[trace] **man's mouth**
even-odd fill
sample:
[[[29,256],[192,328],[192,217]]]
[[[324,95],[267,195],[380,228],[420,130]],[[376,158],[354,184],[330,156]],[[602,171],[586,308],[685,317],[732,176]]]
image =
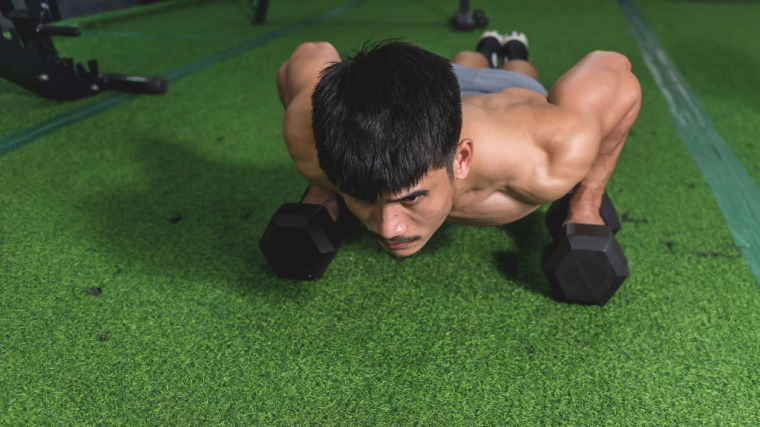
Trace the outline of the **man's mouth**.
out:
[[[386,240],[387,239],[378,238],[379,242],[388,249],[396,251],[405,249],[413,243],[421,240],[421,236],[415,236],[413,237],[402,237],[390,239]]]
[[[403,249],[410,245],[412,243],[410,242],[404,242],[406,243],[402,243],[394,244],[384,243],[387,247],[394,250],[398,250]]]

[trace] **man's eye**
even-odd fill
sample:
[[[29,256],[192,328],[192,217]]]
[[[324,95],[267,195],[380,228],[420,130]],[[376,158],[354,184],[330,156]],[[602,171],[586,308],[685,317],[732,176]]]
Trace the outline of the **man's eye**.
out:
[[[406,203],[412,203],[418,201],[421,197],[421,195],[415,195],[404,199],[403,201]]]

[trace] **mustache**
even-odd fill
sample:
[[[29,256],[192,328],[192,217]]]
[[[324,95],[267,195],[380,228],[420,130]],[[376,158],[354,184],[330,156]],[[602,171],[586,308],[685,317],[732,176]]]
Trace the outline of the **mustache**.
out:
[[[390,239],[385,239],[380,235],[376,233],[370,231],[370,234],[377,240],[381,242],[385,243],[389,245],[395,245],[407,243],[411,243],[416,242],[422,239],[422,236],[397,236]]]

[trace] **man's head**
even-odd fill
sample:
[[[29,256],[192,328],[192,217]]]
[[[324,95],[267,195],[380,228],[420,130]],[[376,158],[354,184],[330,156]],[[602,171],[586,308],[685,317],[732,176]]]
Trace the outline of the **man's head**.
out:
[[[458,83],[448,60],[411,44],[394,40],[364,46],[360,51],[325,69],[312,95],[312,124],[320,165],[328,178],[344,195],[349,206],[381,240],[391,254],[414,253],[425,243],[446,218],[453,201],[454,168],[462,125],[461,98]],[[415,195],[421,196],[414,200],[418,209],[405,209],[419,226],[402,234],[391,232],[387,225],[372,223],[383,220],[377,212],[371,213],[369,207],[405,206],[412,208],[411,201]],[[412,243],[395,245],[394,242],[407,242],[415,239]]]

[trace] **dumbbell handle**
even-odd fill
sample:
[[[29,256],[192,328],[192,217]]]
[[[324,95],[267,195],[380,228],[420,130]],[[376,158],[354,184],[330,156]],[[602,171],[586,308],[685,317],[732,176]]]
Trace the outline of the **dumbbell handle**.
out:
[[[40,34],[52,36],[56,36],[77,37],[81,35],[81,29],[76,27],[62,26],[45,25],[41,25],[37,28],[37,32]]]
[[[168,85],[164,77],[158,76],[123,75],[117,74],[99,74],[99,81],[103,89],[109,89],[127,92],[138,93],[144,93],[157,95],[165,93]]]
[[[573,193],[572,191],[552,204],[546,214],[546,225],[551,235],[556,238],[559,235],[562,228],[562,224],[565,220],[568,214],[569,203]],[[606,192],[603,195],[599,212],[604,222],[612,229],[613,233],[617,233],[621,227],[620,220],[612,202]]]

